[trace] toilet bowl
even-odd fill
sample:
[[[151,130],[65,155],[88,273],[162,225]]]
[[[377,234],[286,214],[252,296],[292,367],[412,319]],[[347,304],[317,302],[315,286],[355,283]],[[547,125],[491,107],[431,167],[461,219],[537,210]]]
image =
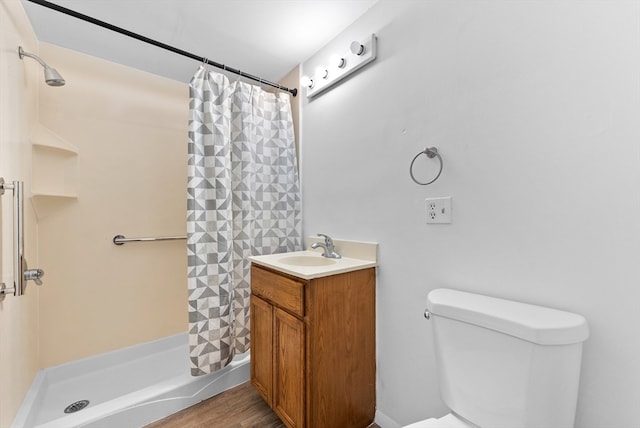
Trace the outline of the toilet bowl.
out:
[[[405,428],[538,428],[542,427],[573,428],[578,391],[583,340],[587,339],[589,332],[585,318],[577,314],[539,306],[449,289],[437,289],[430,292],[427,299],[428,318],[433,328],[433,340],[441,399],[452,412],[438,419],[433,418],[413,423]]]

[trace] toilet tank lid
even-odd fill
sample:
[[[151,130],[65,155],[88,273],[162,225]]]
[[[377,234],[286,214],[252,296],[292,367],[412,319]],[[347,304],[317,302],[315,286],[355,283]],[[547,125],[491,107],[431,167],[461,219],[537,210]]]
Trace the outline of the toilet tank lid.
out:
[[[580,315],[555,309],[450,289],[434,289],[429,293],[427,299],[427,309],[432,314],[473,324],[514,336],[540,345],[562,345],[582,342],[588,338],[589,331],[586,319]]]

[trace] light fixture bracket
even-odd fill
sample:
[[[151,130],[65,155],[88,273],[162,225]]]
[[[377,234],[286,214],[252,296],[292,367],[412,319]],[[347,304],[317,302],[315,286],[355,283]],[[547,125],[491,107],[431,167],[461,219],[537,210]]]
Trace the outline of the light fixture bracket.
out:
[[[345,59],[345,65],[341,68],[335,64],[329,65],[329,73],[327,79],[313,79],[315,83],[312,87],[306,89],[306,94],[309,99],[324,92],[348,76],[352,74],[366,65],[375,60],[377,53],[377,37],[373,34],[365,41],[355,41],[350,44],[358,43],[363,46],[363,52],[359,54],[354,54],[350,48],[343,54],[338,56]]]

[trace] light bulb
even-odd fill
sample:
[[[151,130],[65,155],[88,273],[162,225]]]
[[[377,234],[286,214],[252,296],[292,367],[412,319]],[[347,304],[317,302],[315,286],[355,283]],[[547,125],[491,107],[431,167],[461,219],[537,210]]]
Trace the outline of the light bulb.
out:
[[[309,77],[305,75],[306,76],[302,76],[301,81],[300,80],[301,85],[307,87],[311,89],[314,85],[314,80]]]
[[[346,66],[346,62],[345,58],[338,55],[332,55],[330,61],[332,65],[338,68],[343,68]]]
[[[327,79],[329,74],[328,70],[323,66],[316,67],[315,74],[323,79]]]
[[[355,41],[351,43],[350,47],[350,51],[355,55],[356,55],[360,56],[364,54],[365,48],[360,42],[356,41]]]

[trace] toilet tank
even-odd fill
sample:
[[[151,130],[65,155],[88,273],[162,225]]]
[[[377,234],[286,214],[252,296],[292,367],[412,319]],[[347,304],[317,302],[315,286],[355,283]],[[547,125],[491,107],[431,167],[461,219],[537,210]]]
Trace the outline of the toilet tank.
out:
[[[589,335],[586,319],[580,315],[539,306],[449,289],[437,289],[429,292],[427,304],[434,330],[434,342],[441,395],[446,405],[458,415],[483,428],[572,428],[574,423],[580,372],[582,343]]]

